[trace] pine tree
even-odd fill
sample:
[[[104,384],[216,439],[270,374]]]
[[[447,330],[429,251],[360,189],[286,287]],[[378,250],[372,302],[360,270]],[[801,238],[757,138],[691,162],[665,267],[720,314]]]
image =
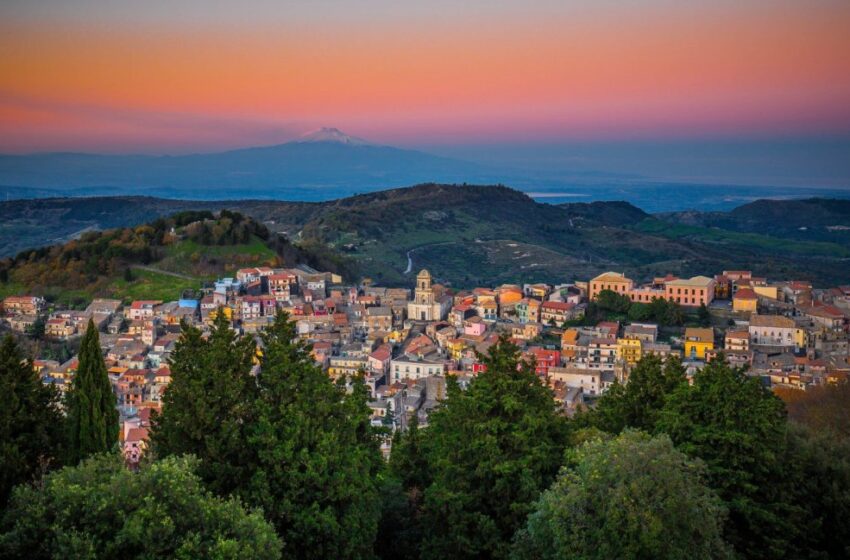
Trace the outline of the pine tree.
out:
[[[258,462],[249,487],[239,493],[247,503],[261,507],[278,529],[284,542],[285,554],[296,558],[371,558],[380,515],[376,476],[382,463],[376,435],[369,422],[369,410],[366,403],[367,391],[362,379],[353,379],[348,394],[343,383],[335,383],[313,362],[309,347],[297,339],[294,326],[285,313],[279,313],[273,325],[262,334],[263,354],[258,378],[259,394],[256,404],[256,422],[251,428],[250,446],[255,450]]]
[[[731,367],[720,358],[710,362],[694,376],[693,385],[682,384],[670,394],[656,424],[656,431],[668,434],[679,449],[689,455],[703,460],[708,468],[708,481],[730,510],[725,535],[741,557],[748,558],[773,558],[783,556],[796,537],[797,525],[793,520],[800,513],[785,495],[782,467],[786,445],[786,421],[784,404],[758,378],[747,376],[742,369]]]
[[[255,382],[251,369],[256,353],[256,345],[251,337],[239,338],[231,328],[225,313],[219,310],[208,338],[204,338],[199,329],[184,324],[181,337],[172,352],[170,364],[172,381],[164,395],[162,413],[154,416],[150,439],[154,455],[161,457],[186,454],[195,455],[200,461],[198,473],[211,489],[220,495],[225,495],[244,485],[253,461],[250,450],[246,444],[246,426],[250,423]]]
[[[463,391],[453,378],[449,378],[448,397],[431,416],[428,428],[423,433],[431,480],[426,490],[423,512],[423,528],[425,540],[421,555],[427,558],[504,558],[508,556],[513,535],[524,522],[540,492],[549,486],[560,468],[567,435],[565,419],[558,414],[552,392],[542,385],[531,364],[520,362],[518,348],[503,337],[482,359],[487,368]]]
[[[42,383],[34,371],[31,362],[25,361],[20,349],[12,336],[8,334],[0,345],[0,393],[4,402],[0,409],[0,508],[5,504],[14,485],[31,481],[48,469],[58,466],[58,459],[61,455],[62,434],[61,429],[63,418],[59,408],[59,398],[55,389]]]
[[[118,439],[119,422],[116,399],[106,369],[100,345],[98,331],[91,319],[81,342],[78,368],[68,395],[69,463],[74,464],[93,454],[115,450]]]

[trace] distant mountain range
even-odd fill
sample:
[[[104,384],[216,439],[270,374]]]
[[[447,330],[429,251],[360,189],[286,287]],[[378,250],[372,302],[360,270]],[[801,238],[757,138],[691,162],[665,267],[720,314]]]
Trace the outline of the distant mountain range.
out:
[[[500,186],[422,184],[412,187],[380,191],[318,203],[254,200],[191,201],[138,197],[112,197],[23,200],[0,203],[0,256],[10,256],[30,247],[62,242],[87,230],[136,225],[183,210],[237,210],[262,222],[273,232],[281,233],[298,245],[326,248],[336,253],[347,270],[387,285],[410,285],[414,271],[425,266],[439,279],[457,286],[533,281],[554,282],[588,278],[605,270],[624,271],[640,280],[667,273],[688,276],[735,268],[753,269],[772,278],[810,279],[819,285],[845,284],[850,276],[850,204],[833,200],[756,201],[729,212],[649,214],[624,201],[545,205],[518,191]]]
[[[338,188],[372,190],[428,181],[451,182],[470,182],[491,181],[499,173],[473,163],[433,155],[418,151],[371,144],[364,140],[349,136],[334,128],[323,128],[291,142],[265,147],[256,147],[213,153],[172,156],[125,155],[104,155],[73,153],[52,153],[0,156],[0,185],[29,189],[54,190],[61,195],[117,194],[140,194],[189,198],[232,198],[234,192],[263,198],[321,200],[333,198]]]
[[[759,187],[672,183],[645,177],[585,169],[523,168],[482,164],[420,151],[373,144],[363,139],[350,136],[335,128],[322,128],[287,143],[219,152],[173,156],[84,154],[80,153],[45,153],[26,155],[0,155],[0,199],[44,198],[74,196],[151,196],[176,199],[223,200],[259,199],[320,202],[412,184],[429,183],[506,184],[549,203],[624,200],[650,212],[682,210],[693,208],[700,210],[728,210],[743,203],[763,198],[798,198],[815,195],[822,197],[850,198],[850,191],[838,189],[805,190],[787,187]]]

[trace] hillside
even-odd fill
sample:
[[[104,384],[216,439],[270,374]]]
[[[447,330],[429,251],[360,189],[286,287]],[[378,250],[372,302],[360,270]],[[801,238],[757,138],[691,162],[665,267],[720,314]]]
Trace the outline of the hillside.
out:
[[[764,234],[779,237],[804,240],[826,241],[850,245],[850,200],[819,198],[796,200],[760,200],[740,206],[728,212],[702,212],[692,211],[660,214],[658,217],[668,222],[682,225],[715,228],[741,232]]]
[[[607,269],[624,270],[641,279],[668,272],[688,276],[727,268],[752,267],[770,275],[806,278],[831,284],[846,276],[850,249],[839,244],[814,242],[789,243],[777,237],[730,232],[720,235],[714,230],[699,228],[682,232],[624,202],[577,203],[556,206],[538,203],[524,194],[504,186],[426,185],[367,194],[316,205],[297,236],[301,240],[317,240],[356,259],[362,272],[385,284],[410,284],[410,273],[426,266],[439,278],[459,286],[528,281],[560,281],[587,278]]]
[[[256,266],[290,266],[303,263],[350,276],[355,275],[351,263],[323,246],[307,243],[295,246],[254,219],[225,209],[215,215],[207,209],[181,212],[138,226],[85,232],[78,238],[65,243],[24,251],[13,257],[0,261],[0,296],[18,293],[29,293],[75,305],[97,297],[112,297],[120,299],[174,299],[185,289],[198,289],[203,282],[234,273],[237,268]]]
[[[533,281],[555,282],[585,279],[605,270],[625,271],[641,280],[668,273],[683,275],[704,274],[731,268],[751,268],[771,277],[808,279],[820,284],[837,284],[850,277],[850,244],[839,240],[804,239],[795,235],[793,229],[779,227],[763,232],[714,226],[695,219],[687,224],[684,215],[649,215],[626,202],[602,202],[553,205],[539,203],[521,192],[503,186],[421,184],[413,187],[374,192],[321,203],[299,203],[255,200],[207,202],[176,201],[148,198],[49,199],[0,203],[0,214],[4,219],[0,247],[34,246],[57,235],[71,236],[84,230],[151,221],[143,215],[166,215],[188,207],[196,210],[226,208],[250,216],[274,234],[281,233],[322,267],[367,277],[386,285],[410,285],[415,271],[427,266],[439,280],[458,286]],[[744,216],[757,216],[760,205],[746,205],[741,212],[728,213],[742,225]],[[213,250],[207,246],[177,251],[184,257]],[[792,218],[776,213],[762,222],[792,222]],[[782,204],[787,212],[798,212],[795,204]],[[813,206],[823,209],[829,203],[818,203]]]

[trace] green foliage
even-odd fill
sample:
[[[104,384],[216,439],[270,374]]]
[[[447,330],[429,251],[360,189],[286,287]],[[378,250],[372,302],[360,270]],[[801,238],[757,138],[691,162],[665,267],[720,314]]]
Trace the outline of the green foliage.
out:
[[[629,430],[612,440],[593,440],[568,453],[568,463],[550,489],[543,493],[525,527],[517,536],[514,556],[519,559],[560,559],[564,558],[601,559],[711,559],[728,557],[728,550],[721,537],[724,513],[720,500],[702,481],[706,471],[701,463],[692,461],[675,449],[667,435],[651,437],[644,433]]]
[[[650,303],[644,303],[632,302],[628,296],[618,294],[611,290],[602,290],[593,301],[588,304],[585,318],[569,323],[574,326],[585,325],[592,325],[604,320],[618,320],[627,319],[633,322],[651,321],[664,326],[679,326],[684,324],[684,311],[678,303],[668,301],[663,298],[653,298]]]
[[[371,556],[380,512],[375,478],[381,464],[377,438],[369,423],[365,386],[360,379],[353,380],[349,394],[313,363],[308,347],[296,339],[294,326],[282,312],[271,327],[262,334],[261,370],[256,377],[251,373],[256,350],[252,337],[237,337],[220,312],[207,341],[196,328],[186,327],[173,353],[171,365],[173,381],[165,395],[162,413],[154,418],[151,439],[154,453],[159,457],[192,453],[200,459],[198,472],[211,489],[220,495],[235,494],[252,506],[260,506],[283,538],[285,555],[300,558],[363,558]]]
[[[793,542],[788,557],[809,558],[844,559],[850,557],[850,526],[847,522],[850,517],[850,440],[838,438],[828,432],[817,432],[809,428],[793,423],[789,426],[788,448],[782,460],[782,481],[787,492],[786,499],[801,509],[796,519],[805,520],[804,526]]]
[[[25,360],[20,349],[11,335],[7,335],[0,344],[0,393],[4,402],[0,408],[0,509],[4,506],[14,485],[34,481],[45,471],[56,466],[61,455],[63,436],[62,429],[63,417],[60,411],[58,394],[52,386],[44,385],[34,371],[31,362]]]
[[[376,476],[382,464],[377,438],[369,423],[368,391],[360,378],[352,380],[350,392],[346,393],[344,385],[334,384],[325,372],[314,363],[307,345],[297,339],[294,326],[287,314],[280,312],[272,326],[261,334],[263,350],[261,369],[257,377],[258,397],[253,405],[256,420],[248,427],[249,437],[243,444],[255,449],[255,464],[249,483],[237,491],[247,503],[261,506],[283,537],[285,554],[297,558],[371,558],[380,515]]]
[[[90,319],[80,347],[78,368],[67,396],[68,424],[68,463],[76,464],[92,454],[115,451],[118,440],[119,420],[116,407],[117,403],[107,372],[100,345],[98,330]]]
[[[710,483],[727,505],[730,513],[726,528],[726,539],[746,558],[772,558],[783,556],[795,534],[794,520],[789,518],[794,510],[782,496],[779,468],[784,450],[786,422],[784,404],[755,378],[749,377],[740,369],[734,368],[719,360],[713,360],[695,375],[692,386],[682,385],[671,394],[656,424],[656,429],[669,435],[680,450],[693,457],[698,457],[707,463]]]
[[[218,313],[209,338],[204,338],[199,329],[184,324],[182,335],[176,344],[170,360],[172,380],[164,395],[162,412],[152,418],[151,443],[154,454],[159,457],[188,454],[199,458],[198,473],[208,486],[219,495],[225,495],[244,486],[249,476],[253,455],[246,444],[246,429],[252,419],[250,404],[256,391],[254,379],[250,372],[256,349],[254,341],[249,337],[239,338],[231,328],[224,313]]]
[[[199,479],[192,471],[193,461],[186,458],[168,458],[133,473],[124,468],[119,458],[115,455],[94,457],[73,468],[69,467],[47,477],[39,487],[18,487],[0,528],[0,558],[24,558],[39,559],[159,558],[236,560],[241,558],[280,559],[281,542],[259,512],[246,512],[236,499],[217,499],[203,488]]]
[[[653,432],[660,414],[670,394],[687,382],[684,368],[677,357],[669,357],[663,364],[659,356],[649,355],[642,358],[630,372],[627,384],[614,383],[600,398],[596,407],[582,416],[579,420],[607,432],[615,434],[628,427]]]
[[[452,379],[448,386],[448,397],[432,415],[424,436],[431,481],[426,490],[423,513],[423,529],[426,535],[421,554],[426,558],[504,558],[508,555],[513,534],[523,523],[539,493],[551,483],[559,468],[567,437],[564,418],[558,415],[551,392],[542,385],[529,364],[519,362],[519,349],[503,337],[482,359],[487,368],[463,392]]]
[[[421,520],[424,492],[430,481],[430,474],[424,448],[423,431],[419,428],[418,415],[413,414],[406,430],[395,432],[388,467],[382,475],[382,516],[381,525],[383,529],[379,535],[375,548],[382,558],[396,558],[403,557],[415,560],[419,557],[425,530]]]
[[[631,305],[631,301],[629,297],[625,295],[621,295],[611,290],[605,290],[601,291],[597,296],[595,301],[597,306],[604,311],[607,311],[615,313],[627,313]]]

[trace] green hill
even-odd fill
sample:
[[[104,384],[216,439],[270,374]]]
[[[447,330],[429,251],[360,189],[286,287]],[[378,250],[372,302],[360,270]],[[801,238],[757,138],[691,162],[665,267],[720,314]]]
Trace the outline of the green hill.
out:
[[[240,267],[290,265],[305,263],[351,276],[350,262],[319,245],[293,245],[254,219],[225,209],[216,214],[206,210],[185,211],[138,226],[86,232],[70,242],[20,252],[17,256],[0,261],[0,295],[26,292],[75,305],[97,297],[112,297],[122,299],[176,299],[185,288],[199,288],[202,282],[233,273]]]
[[[79,237],[68,244],[73,259],[57,248],[35,250],[37,265],[26,265],[34,251],[25,252],[5,267],[13,283],[24,277],[27,285],[123,294],[120,276],[126,266],[155,262],[155,270],[202,280],[241,266],[275,260],[307,262],[318,268],[340,272],[350,277],[367,276],[384,285],[411,285],[413,274],[425,266],[441,281],[460,287],[534,281],[559,282],[589,278],[605,270],[621,270],[640,280],[667,273],[682,275],[709,274],[731,268],[753,269],[772,278],[808,279],[821,286],[845,282],[850,273],[850,242],[842,241],[845,208],[834,201],[760,201],[726,213],[683,213],[652,216],[625,202],[602,202],[553,205],[540,203],[520,192],[500,185],[488,186],[425,184],[316,203],[244,200],[195,203],[147,198],[59,199],[0,203],[0,217],[9,218],[0,231],[0,246],[20,246],[23,242],[60,234]],[[225,208],[251,217],[254,224],[267,232],[233,244],[204,243],[190,237],[162,245],[154,239],[150,255],[132,255],[128,261],[118,258],[110,271],[91,271],[87,259],[75,256],[82,246],[107,251],[112,233],[96,234],[90,230],[144,222],[143,214],[163,215],[190,208],[197,211]],[[838,225],[824,238],[801,235],[800,220]],[[146,243],[131,227],[127,244]],[[21,228],[32,233],[19,239],[12,233]],[[53,276],[65,268],[68,279]],[[160,284],[174,283],[173,275]],[[8,282],[0,291],[10,291]]]

